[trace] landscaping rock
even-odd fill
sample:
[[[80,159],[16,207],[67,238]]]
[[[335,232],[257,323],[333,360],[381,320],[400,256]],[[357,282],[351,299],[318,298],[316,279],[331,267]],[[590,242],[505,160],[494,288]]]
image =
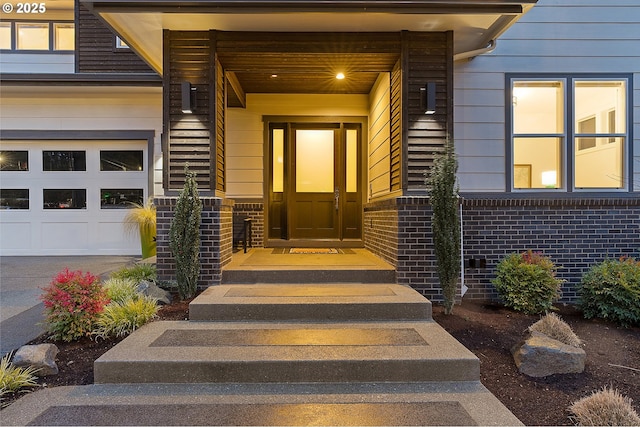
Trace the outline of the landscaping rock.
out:
[[[521,373],[533,377],[543,377],[555,374],[580,373],[584,371],[586,355],[583,349],[568,345],[537,332],[531,332],[527,338],[517,345],[513,347],[512,352],[515,362]]]
[[[59,351],[56,345],[52,344],[41,344],[37,345],[27,345],[20,347],[13,357],[12,364],[18,367],[28,367],[30,366],[39,370],[34,374],[40,377],[58,374],[59,370],[55,360],[55,358]]]
[[[170,304],[172,300],[171,294],[167,291],[159,287],[153,283],[148,281],[142,280],[137,286],[137,292],[149,297],[156,299],[160,304]]]

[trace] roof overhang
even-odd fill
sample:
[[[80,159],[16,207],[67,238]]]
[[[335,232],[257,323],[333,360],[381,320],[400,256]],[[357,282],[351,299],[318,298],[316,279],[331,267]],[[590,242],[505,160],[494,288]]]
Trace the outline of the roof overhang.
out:
[[[378,32],[417,31],[454,31],[454,53],[460,53],[483,48],[498,37],[525,13],[536,4],[537,0],[504,1],[500,0],[371,0],[367,1],[341,0],[325,0],[311,1],[289,0],[272,1],[262,0],[224,0],[220,1],[196,0],[183,2],[172,0],[79,0],[99,16],[153,68],[162,75],[163,29],[188,31],[201,30],[277,32]]]

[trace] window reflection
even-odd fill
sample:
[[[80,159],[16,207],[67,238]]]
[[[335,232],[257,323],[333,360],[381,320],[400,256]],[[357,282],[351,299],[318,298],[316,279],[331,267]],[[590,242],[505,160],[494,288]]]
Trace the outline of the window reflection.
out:
[[[43,171],[86,171],[86,151],[43,151]]]
[[[28,151],[0,151],[0,171],[28,171]]]
[[[143,205],[143,189],[101,189],[101,209],[130,209],[135,207],[135,205]]]
[[[43,208],[46,209],[86,209],[86,189],[43,189],[43,201],[44,199]]]
[[[29,189],[0,189],[0,209],[29,209]]]
[[[100,150],[100,171],[143,171],[143,150]]]

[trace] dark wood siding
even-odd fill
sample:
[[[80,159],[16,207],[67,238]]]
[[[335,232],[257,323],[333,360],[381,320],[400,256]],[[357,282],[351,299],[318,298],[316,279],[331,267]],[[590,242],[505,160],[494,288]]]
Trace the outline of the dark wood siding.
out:
[[[190,170],[196,172],[199,190],[214,190],[215,174],[210,172],[215,154],[212,150],[211,114],[214,104],[210,101],[212,66],[212,50],[208,31],[190,32],[165,30],[164,35],[164,105],[164,134],[168,135],[163,152],[167,169],[164,185],[169,190],[182,189],[184,181],[184,168],[187,163]],[[193,113],[183,113],[181,107],[181,82],[189,82],[196,90],[196,107]]]
[[[130,49],[115,49],[115,34],[83,5],[76,0],[75,4],[76,10],[75,19],[76,37],[76,72],[81,73],[155,73],[152,69]]]
[[[405,193],[420,192],[424,194],[425,186],[425,172],[429,173],[435,156],[441,151],[447,138],[452,138],[453,108],[453,74],[452,53],[453,37],[452,32],[432,33],[420,33],[408,32],[403,34],[402,64],[403,68],[404,116],[405,157],[404,162]],[[420,89],[428,82],[436,82],[436,114],[425,115],[420,100]]]
[[[398,61],[393,69],[391,73],[390,106],[391,135],[390,136],[390,191],[399,191],[402,187],[402,104],[402,70],[400,61]]]

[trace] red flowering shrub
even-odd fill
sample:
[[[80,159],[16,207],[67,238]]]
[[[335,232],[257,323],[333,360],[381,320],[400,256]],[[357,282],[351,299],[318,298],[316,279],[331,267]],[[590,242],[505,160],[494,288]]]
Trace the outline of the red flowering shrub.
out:
[[[70,341],[90,335],[99,314],[109,302],[105,289],[99,284],[99,278],[88,272],[84,274],[80,271],[70,271],[66,269],[56,276],[48,287],[43,289],[44,293],[41,297],[44,303],[46,314],[46,323],[53,339],[57,340]]]

